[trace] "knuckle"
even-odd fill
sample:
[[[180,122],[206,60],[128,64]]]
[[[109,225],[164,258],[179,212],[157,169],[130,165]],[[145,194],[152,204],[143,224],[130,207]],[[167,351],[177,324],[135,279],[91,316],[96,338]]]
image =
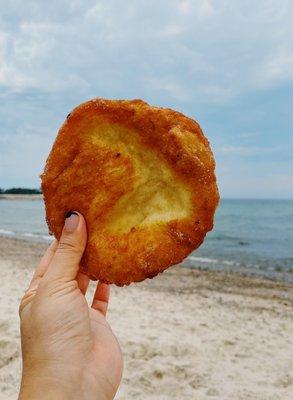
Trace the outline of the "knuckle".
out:
[[[65,252],[76,253],[80,254],[82,251],[81,246],[77,243],[73,242],[72,240],[68,239],[64,238],[66,239],[61,239],[58,245],[57,251],[60,252]]]

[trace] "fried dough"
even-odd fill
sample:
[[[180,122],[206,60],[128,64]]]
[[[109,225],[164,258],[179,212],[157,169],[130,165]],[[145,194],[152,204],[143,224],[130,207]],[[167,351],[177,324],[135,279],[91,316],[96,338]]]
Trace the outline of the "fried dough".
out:
[[[171,109],[153,107],[141,100],[107,100],[98,98],[80,105],[71,112],[62,126],[47,160],[41,179],[46,209],[46,218],[50,230],[58,240],[61,234],[65,216],[69,210],[77,210],[85,217],[88,233],[88,242],[81,264],[81,271],[93,279],[121,286],[153,277],[170,266],[180,262],[203,242],[206,233],[212,229],[214,213],[219,199],[214,170],[215,164],[210,147],[197,122]]]

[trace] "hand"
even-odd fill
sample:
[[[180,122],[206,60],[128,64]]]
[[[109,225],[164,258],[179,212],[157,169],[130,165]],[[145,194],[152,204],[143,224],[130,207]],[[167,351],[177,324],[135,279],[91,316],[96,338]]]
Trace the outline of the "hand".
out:
[[[71,399],[102,400],[113,399],[120,383],[122,372],[122,358],[119,345],[105,317],[109,298],[109,285],[98,283],[91,307],[89,307],[84,295],[87,290],[89,280],[84,274],[78,273],[80,261],[86,245],[87,237],[86,226],[83,216],[77,213],[71,213],[66,220],[61,239],[52,243],[46,252],[36,270],[29,287],[21,301],[20,308],[22,354],[23,358],[23,372],[19,400],[48,399]]]

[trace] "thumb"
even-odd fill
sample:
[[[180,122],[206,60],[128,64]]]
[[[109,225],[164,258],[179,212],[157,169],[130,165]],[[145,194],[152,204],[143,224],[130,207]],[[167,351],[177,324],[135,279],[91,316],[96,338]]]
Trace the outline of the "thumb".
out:
[[[47,277],[57,279],[59,278],[65,281],[69,281],[75,279],[79,269],[79,264],[86,246],[87,236],[86,224],[82,215],[74,211],[75,212],[70,211],[66,216],[65,222],[58,246],[48,268]]]

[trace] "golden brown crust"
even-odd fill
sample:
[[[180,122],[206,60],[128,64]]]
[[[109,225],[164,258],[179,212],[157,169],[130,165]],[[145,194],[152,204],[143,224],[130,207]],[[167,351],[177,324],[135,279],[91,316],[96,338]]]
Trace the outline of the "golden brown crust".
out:
[[[78,106],[70,113],[59,132],[42,175],[42,188],[45,200],[47,221],[50,231],[59,239],[67,210],[77,210],[85,216],[89,237],[87,247],[82,260],[82,271],[93,279],[123,285],[153,277],[171,265],[181,262],[188,254],[202,243],[206,234],[213,226],[213,217],[219,198],[214,171],[215,165],[208,141],[195,121],[173,110],[153,107],[140,100],[114,100],[94,99]]]

